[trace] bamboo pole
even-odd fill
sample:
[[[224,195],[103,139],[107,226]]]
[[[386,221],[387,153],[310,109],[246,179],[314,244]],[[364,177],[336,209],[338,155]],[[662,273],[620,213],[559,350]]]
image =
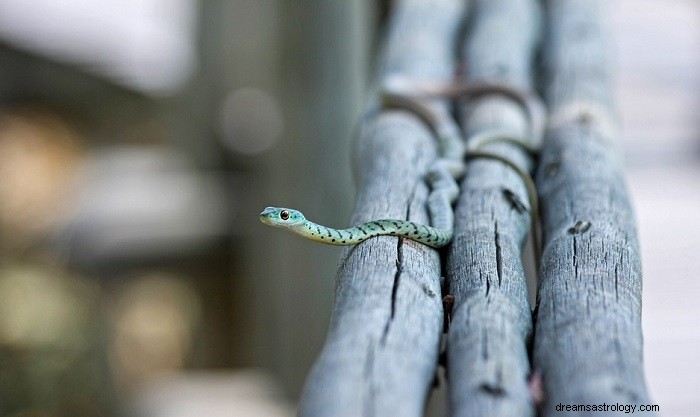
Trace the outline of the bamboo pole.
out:
[[[300,416],[421,416],[424,410],[427,396],[435,376],[443,319],[440,282],[440,257],[437,251],[414,242],[393,237],[377,237],[343,251],[336,280],[335,304],[326,343],[308,378],[300,405]],[[355,156],[358,191],[355,208],[350,223],[355,224],[379,218],[404,218],[423,223],[429,222],[426,206],[428,190],[423,176],[437,155],[437,142],[429,128],[414,115],[403,111],[378,111],[373,104],[362,126]],[[387,78],[395,75],[449,81],[453,76],[455,40],[464,14],[464,2],[460,0],[402,0],[395,7],[378,77],[380,85]]]
[[[559,412],[562,405],[641,405],[650,403],[644,380],[642,357],[641,307],[642,276],[634,217],[624,182],[620,154],[617,148],[611,82],[611,67],[606,51],[605,27],[602,22],[601,1],[584,0],[549,0],[547,17],[549,30],[545,51],[546,75],[546,97],[550,111],[550,128],[547,134],[536,179],[541,203],[545,247],[541,266],[534,350],[534,366],[541,371],[545,391],[544,416],[621,415],[615,411],[594,412],[590,410]]]
[[[456,212],[455,237],[447,258],[448,292],[455,297],[447,347],[448,358],[447,363],[451,405],[454,416],[533,416],[534,408],[528,385],[529,368],[528,347],[532,332],[531,312],[526,281],[521,259],[523,245],[531,227],[527,188],[522,177],[504,163],[488,159],[477,159],[469,162]],[[466,34],[464,53],[465,79],[469,82],[496,82],[526,90],[532,90],[533,62],[540,35],[540,11],[537,2],[529,0],[478,0],[473,2],[470,30]],[[529,128],[523,109],[511,99],[496,94],[470,101],[464,117],[467,137],[507,132],[533,145],[538,138],[528,137]],[[527,172],[534,166],[531,156],[521,147],[501,141],[480,148],[507,158]]]

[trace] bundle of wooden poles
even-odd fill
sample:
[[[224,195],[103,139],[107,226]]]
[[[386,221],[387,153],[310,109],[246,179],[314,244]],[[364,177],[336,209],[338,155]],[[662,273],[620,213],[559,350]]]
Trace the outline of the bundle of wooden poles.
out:
[[[641,268],[633,214],[623,179],[612,99],[611,73],[601,9],[604,0],[461,0],[403,0],[395,2],[380,61],[376,85],[393,76],[449,82],[457,77],[467,82],[493,82],[541,93],[548,110],[548,126],[538,157],[509,142],[487,144],[488,150],[510,160],[533,175],[538,192],[543,248],[537,273],[536,304],[531,303],[525,273],[523,247],[531,228],[527,190],[521,177],[497,160],[469,160],[455,209],[455,238],[445,253],[409,241],[388,237],[373,239],[344,251],[336,280],[335,307],[326,343],[308,378],[300,406],[300,416],[422,416],[440,364],[444,364],[451,412],[453,416],[620,415],[616,412],[562,411],[560,405],[650,404],[643,375],[641,320]],[[429,191],[423,176],[440,151],[429,127],[409,111],[373,109],[364,121],[356,148],[358,193],[351,225],[378,218],[405,218],[428,225],[426,202]],[[460,104],[455,113],[463,127],[466,140],[486,131],[522,132],[525,141],[528,122],[521,106],[503,95],[487,95]]]

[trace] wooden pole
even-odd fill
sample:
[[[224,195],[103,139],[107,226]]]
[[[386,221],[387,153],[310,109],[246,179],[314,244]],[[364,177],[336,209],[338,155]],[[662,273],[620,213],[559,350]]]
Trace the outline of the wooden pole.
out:
[[[393,237],[377,237],[343,251],[337,276],[334,310],[326,343],[308,378],[300,405],[300,416],[421,416],[436,373],[439,345],[443,322],[440,281],[440,257],[437,251],[418,243]],[[379,218],[408,219],[422,223],[429,222],[426,206],[428,191],[424,176],[429,166],[437,156],[437,142],[429,128],[414,115],[403,111],[377,111],[373,106],[362,126],[355,156],[358,191],[355,208],[350,223],[355,224]],[[379,76],[379,84],[393,75],[449,81],[454,73],[454,46],[464,12],[463,0],[402,0],[396,5],[389,30]]]
[[[542,372],[545,393],[544,416],[620,415],[620,412],[559,412],[560,405],[641,405],[650,403],[644,381],[642,355],[641,310],[642,277],[634,217],[624,182],[615,131],[610,63],[606,55],[607,40],[601,14],[602,1],[582,0],[549,0],[547,17],[549,30],[545,51],[546,75],[546,97],[550,111],[550,128],[546,138],[536,179],[540,197],[545,246],[541,266],[534,350],[534,367]]]
[[[522,177],[502,162],[486,159],[477,159],[469,162],[456,209],[455,237],[447,258],[448,292],[455,297],[448,337],[447,365],[451,405],[454,416],[533,416],[534,409],[528,385],[529,368],[528,347],[532,331],[531,310],[525,276],[521,260],[523,244],[530,231],[530,210],[527,190]],[[471,26],[466,36],[464,52],[466,80],[470,82],[496,82],[526,90],[532,90],[532,68],[540,33],[540,11],[537,2],[529,0],[475,0],[470,18]],[[512,99],[496,94],[470,102],[464,118],[467,138],[506,132],[532,145],[537,139],[528,136],[529,127],[523,109]],[[527,172],[534,166],[531,156],[521,147],[500,141],[479,149],[497,154],[512,161]]]

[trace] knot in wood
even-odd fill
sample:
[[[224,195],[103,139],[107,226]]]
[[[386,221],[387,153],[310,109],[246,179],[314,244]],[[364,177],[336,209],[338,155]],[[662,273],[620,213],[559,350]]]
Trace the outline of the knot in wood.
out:
[[[585,232],[590,228],[591,224],[589,221],[578,220],[574,226],[568,229],[568,233],[573,235],[580,234],[584,233]]]

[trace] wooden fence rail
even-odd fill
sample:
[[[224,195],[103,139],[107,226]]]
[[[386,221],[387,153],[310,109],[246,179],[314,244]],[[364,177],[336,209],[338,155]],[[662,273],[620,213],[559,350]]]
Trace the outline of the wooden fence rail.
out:
[[[424,245],[393,237],[377,237],[343,251],[336,280],[335,306],[326,343],[308,378],[300,405],[300,415],[325,417],[342,416],[421,416],[436,373],[443,322],[439,252]],[[426,224],[430,223],[426,209],[428,192],[424,177],[429,165],[437,156],[437,142],[429,128],[413,114],[403,111],[377,111],[373,104],[362,126],[355,157],[356,176],[358,187],[355,207],[350,223],[355,224],[379,218],[407,219]],[[379,85],[388,77],[396,76],[448,81],[454,76],[454,46],[464,17],[464,2],[460,0],[405,0],[397,2],[384,48],[378,79]]]
[[[610,65],[606,52],[606,31],[600,12],[605,2],[586,0],[549,0],[548,6],[546,46],[544,50],[546,71],[544,75],[546,97],[550,111],[550,128],[544,144],[536,180],[540,196],[545,248],[540,275],[534,349],[534,367],[541,370],[546,394],[543,415],[621,415],[617,412],[556,412],[557,404],[585,405],[614,404],[642,405],[650,404],[643,376],[641,319],[641,269],[634,217],[624,183],[619,152],[617,148]]]
[[[455,298],[447,344],[449,389],[452,411],[454,416],[532,416],[535,408],[527,385],[530,372],[528,349],[532,334],[531,311],[521,251],[530,229],[530,211],[527,188],[522,177],[502,162],[488,159],[469,160],[456,208],[455,237],[449,251],[446,264],[448,290]],[[538,2],[531,0],[477,0],[471,2],[470,29],[465,33],[463,59],[465,78],[468,82],[484,81],[517,87],[522,90],[533,91],[533,70],[540,33],[541,16]],[[527,117],[518,103],[506,97],[495,94],[471,101],[464,111],[465,136],[468,142],[477,137],[510,135],[532,146],[539,138],[530,137]],[[505,142],[494,142],[480,149],[506,157],[527,173],[533,166],[533,158],[520,146]]]

